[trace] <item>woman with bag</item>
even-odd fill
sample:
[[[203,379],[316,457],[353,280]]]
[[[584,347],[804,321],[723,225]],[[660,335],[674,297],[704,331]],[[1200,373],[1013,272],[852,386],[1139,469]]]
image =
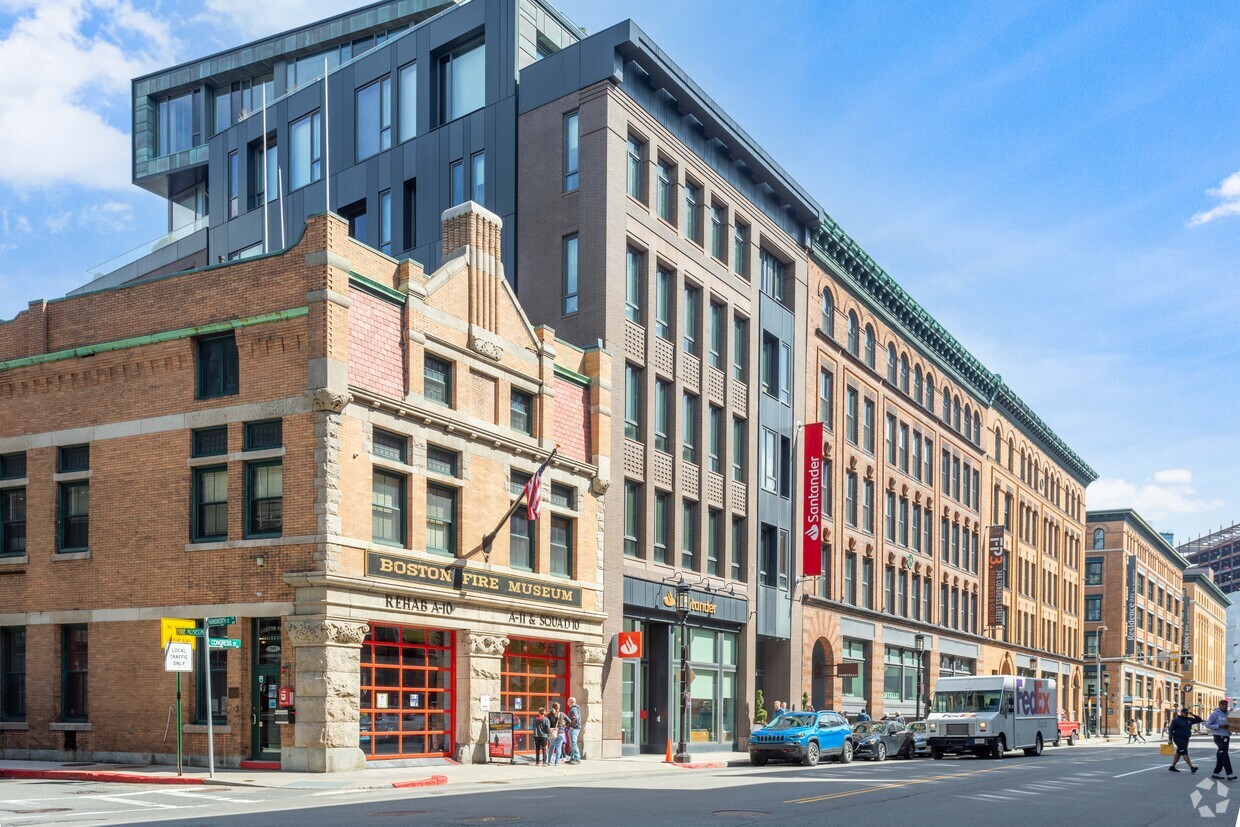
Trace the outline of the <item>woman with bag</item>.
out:
[[[535,748],[536,766],[549,761],[548,744],[550,733],[550,726],[545,707],[539,707],[535,718],[532,724],[532,729]]]
[[[559,703],[555,702],[548,713],[547,718],[549,727],[548,756],[547,761],[548,765],[558,765],[564,740],[564,727],[566,723],[565,716],[561,713]]]

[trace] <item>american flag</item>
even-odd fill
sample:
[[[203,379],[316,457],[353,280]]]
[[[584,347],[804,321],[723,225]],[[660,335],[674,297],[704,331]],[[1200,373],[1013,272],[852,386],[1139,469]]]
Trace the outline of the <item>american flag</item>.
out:
[[[527,518],[532,521],[536,521],[540,515],[541,507],[541,475],[556,454],[557,446],[526,484],[523,489],[523,494],[526,498]]]

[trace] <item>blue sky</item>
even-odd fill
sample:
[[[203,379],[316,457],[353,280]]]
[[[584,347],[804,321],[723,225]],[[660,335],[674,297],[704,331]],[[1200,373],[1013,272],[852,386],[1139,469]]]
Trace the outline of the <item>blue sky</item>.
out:
[[[1240,519],[1240,99],[1240,3],[896,3],[562,0],[560,8],[593,33],[626,16],[634,19],[795,177],[900,282],[1103,476],[1087,495],[1089,508],[1131,506],[1181,541]],[[32,299],[57,296],[85,281],[88,268],[158,236],[165,226],[164,204],[129,184],[129,78],[360,4],[335,0],[0,0],[0,318],[11,318]]]

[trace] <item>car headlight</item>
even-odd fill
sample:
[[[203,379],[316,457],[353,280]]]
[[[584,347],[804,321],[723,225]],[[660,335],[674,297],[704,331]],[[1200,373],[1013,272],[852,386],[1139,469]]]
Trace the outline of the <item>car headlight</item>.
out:
[[[987,722],[983,721],[979,722],[979,730],[982,731],[986,731],[987,729]]]
[[[874,745],[878,743],[879,739],[877,736],[864,739],[862,743],[866,745]]]

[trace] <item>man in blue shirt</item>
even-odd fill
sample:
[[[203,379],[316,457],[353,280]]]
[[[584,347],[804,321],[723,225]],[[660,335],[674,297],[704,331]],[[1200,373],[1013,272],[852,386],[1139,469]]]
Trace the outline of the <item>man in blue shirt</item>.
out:
[[[1225,698],[1220,700],[1218,706],[1210,715],[1206,722],[1206,727],[1213,736],[1218,750],[1212,778],[1221,780],[1225,771],[1227,780],[1236,780],[1237,776],[1233,772],[1229,754],[1229,745],[1230,733],[1227,722],[1229,701]]]

